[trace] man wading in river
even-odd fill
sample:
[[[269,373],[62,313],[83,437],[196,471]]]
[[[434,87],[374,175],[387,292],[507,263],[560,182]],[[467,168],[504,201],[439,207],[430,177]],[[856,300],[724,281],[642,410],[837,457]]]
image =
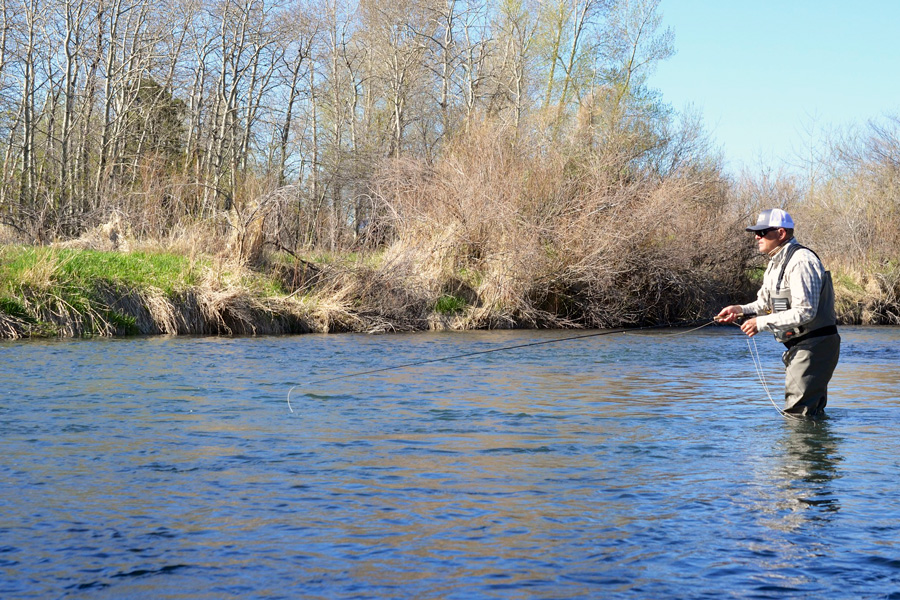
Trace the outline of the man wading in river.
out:
[[[760,331],[772,331],[777,339],[787,347],[782,358],[786,368],[785,383],[785,413],[789,415],[815,418],[823,416],[827,400],[827,387],[838,361],[840,345],[834,310],[834,292],[831,277],[816,254],[798,243],[793,236],[794,222],[789,214],[779,208],[761,212],[756,224],[745,229],[755,234],[759,250],[770,258],[756,301],[748,304],[727,306],[715,317],[719,322],[732,323],[740,317],[748,317],[741,325],[742,331],[752,337]]]

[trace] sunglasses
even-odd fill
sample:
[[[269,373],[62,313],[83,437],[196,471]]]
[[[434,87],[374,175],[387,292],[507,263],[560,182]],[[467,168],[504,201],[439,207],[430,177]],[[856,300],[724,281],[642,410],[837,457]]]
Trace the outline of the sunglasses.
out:
[[[763,238],[773,231],[775,231],[779,228],[768,228],[761,230],[756,231],[754,232],[757,237]]]

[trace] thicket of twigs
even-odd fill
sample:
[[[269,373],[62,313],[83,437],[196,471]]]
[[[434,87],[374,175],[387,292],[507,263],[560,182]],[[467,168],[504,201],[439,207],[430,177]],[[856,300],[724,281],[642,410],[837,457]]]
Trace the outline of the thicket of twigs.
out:
[[[615,326],[628,323],[683,322],[699,318],[741,286],[747,244],[735,232],[741,221],[727,208],[727,186],[714,162],[688,161],[662,173],[648,161],[623,160],[621,154],[557,143],[547,138],[516,139],[512,130],[484,127],[462,137],[453,144],[442,161],[433,167],[417,161],[394,162],[382,171],[376,187],[393,240],[386,251],[386,261],[404,261],[415,266],[420,285],[434,297],[444,294],[465,299],[469,303],[460,321],[462,326]]]

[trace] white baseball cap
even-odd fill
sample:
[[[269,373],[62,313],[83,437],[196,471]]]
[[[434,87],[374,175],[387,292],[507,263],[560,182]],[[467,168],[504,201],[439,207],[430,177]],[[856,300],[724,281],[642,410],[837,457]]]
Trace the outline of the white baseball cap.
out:
[[[759,215],[756,225],[752,225],[746,228],[745,231],[752,232],[773,228],[779,228],[794,229],[794,224],[793,219],[786,211],[776,208],[762,211]]]

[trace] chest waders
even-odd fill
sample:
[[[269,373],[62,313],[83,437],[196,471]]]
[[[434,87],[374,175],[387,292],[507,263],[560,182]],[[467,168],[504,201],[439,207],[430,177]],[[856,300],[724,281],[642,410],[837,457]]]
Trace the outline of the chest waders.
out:
[[[786,331],[776,331],[775,336],[777,341],[786,345],[789,349],[801,341],[812,338],[837,334],[836,321],[834,306],[834,290],[830,272],[825,270],[816,314],[812,321]],[[791,295],[789,283],[783,279],[786,268],[794,253],[801,248],[811,251],[818,259],[816,252],[798,244],[791,244],[786,250],[786,255],[779,274],[774,292],[770,296],[768,309],[772,313],[782,312],[791,308]]]

